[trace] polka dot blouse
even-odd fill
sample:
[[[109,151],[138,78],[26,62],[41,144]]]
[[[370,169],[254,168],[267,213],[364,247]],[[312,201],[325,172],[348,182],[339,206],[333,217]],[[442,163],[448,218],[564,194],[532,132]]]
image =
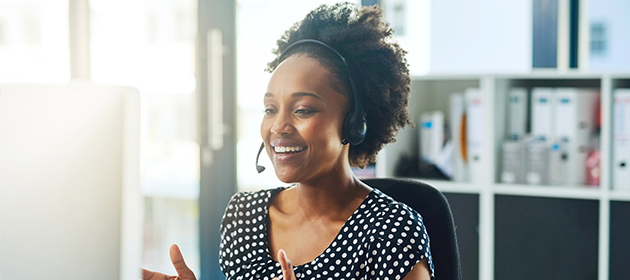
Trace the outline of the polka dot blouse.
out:
[[[428,236],[421,216],[407,205],[397,202],[377,189],[373,189],[362,203],[345,223],[336,237],[325,251],[311,262],[294,267],[295,277],[301,279],[402,279],[416,263],[425,258],[428,262],[432,279],[434,275]],[[220,251],[220,262],[221,268],[227,279],[264,279],[269,280],[276,276],[282,279],[282,270],[280,264],[273,260],[269,252],[267,232],[269,202],[274,195],[287,188],[281,188],[251,192],[237,193],[231,199],[224,215],[221,227],[222,241]]]

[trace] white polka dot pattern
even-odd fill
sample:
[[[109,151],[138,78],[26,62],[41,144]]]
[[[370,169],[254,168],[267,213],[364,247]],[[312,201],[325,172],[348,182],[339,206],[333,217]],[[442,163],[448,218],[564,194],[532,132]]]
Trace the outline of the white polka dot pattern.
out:
[[[294,267],[296,279],[370,279],[379,280],[404,278],[414,265],[426,257],[428,261],[432,278],[434,274],[428,235],[420,215],[405,204],[397,202],[377,189],[373,190],[343,226],[335,239],[325,251],[311,262]],[[221,230],[220,266],[227,279],[260,279],[269,280],[275,277],[282,279],[282,271],[279,263],[272,259],[268,251],[267,234],[268,205],[273,195],[287,188],[282,187],[276,189],[239,193],[235,194],[230,201],[223,218]]]

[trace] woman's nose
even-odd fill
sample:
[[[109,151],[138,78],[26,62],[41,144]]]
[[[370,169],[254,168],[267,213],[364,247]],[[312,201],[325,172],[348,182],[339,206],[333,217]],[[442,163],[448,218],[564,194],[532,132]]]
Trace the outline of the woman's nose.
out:
[[[292,123],[289,115],[287,114],[278,114],[270,130],[271,133],[280,136],[288,135],[292,134],[295,130],[295,128]]]

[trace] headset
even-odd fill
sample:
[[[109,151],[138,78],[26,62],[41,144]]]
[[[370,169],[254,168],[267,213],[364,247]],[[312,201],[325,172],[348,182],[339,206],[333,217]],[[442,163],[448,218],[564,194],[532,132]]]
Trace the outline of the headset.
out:
[[[281,61],[283,57],[288,51],[296,46],[304,44],[315,44],[323,47],[334,53],[343,63],[347,72],[352,93],[353,104],[351,109],[345,117],[342,130],[343,132],[344,138],[342,142],[343,145],[349,144],[355,146],[361,144],[365,139],[367,131],[367,123],[357,89],[347,60],[336,50],[327,44],[321,41],[313,39],[303,39],[295,42],[286,47],[280,55],[277,61]],[[259,149],[259,150],[256,160],[256,167],[259,174],[266,168],[258,164],[258,159],[264,147],[264,141]]]

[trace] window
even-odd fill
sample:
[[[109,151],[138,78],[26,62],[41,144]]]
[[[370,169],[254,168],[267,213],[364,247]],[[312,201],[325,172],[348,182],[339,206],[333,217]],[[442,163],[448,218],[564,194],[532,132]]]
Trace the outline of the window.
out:
[[[172,243],[177,243],[182,250],[187,262],[193,271],[199,273],[198,227],[199,161],[199,148],[196,141],[195,44],[197,9],[196,0],[165,0],[153,1],[131,0],[90,0],[90,68],[91,78],[95,83],[128,85],[138,88],[141,94],[141,183],[145,197],[144,254],[143,265],[148,268],[173,275],[175,271],[169,258],[168,249]]]
[[[68,21],[68,0],[40,0],[20,1],[0,0],[0,83],[64,83],[70,80],[69,42]]]

